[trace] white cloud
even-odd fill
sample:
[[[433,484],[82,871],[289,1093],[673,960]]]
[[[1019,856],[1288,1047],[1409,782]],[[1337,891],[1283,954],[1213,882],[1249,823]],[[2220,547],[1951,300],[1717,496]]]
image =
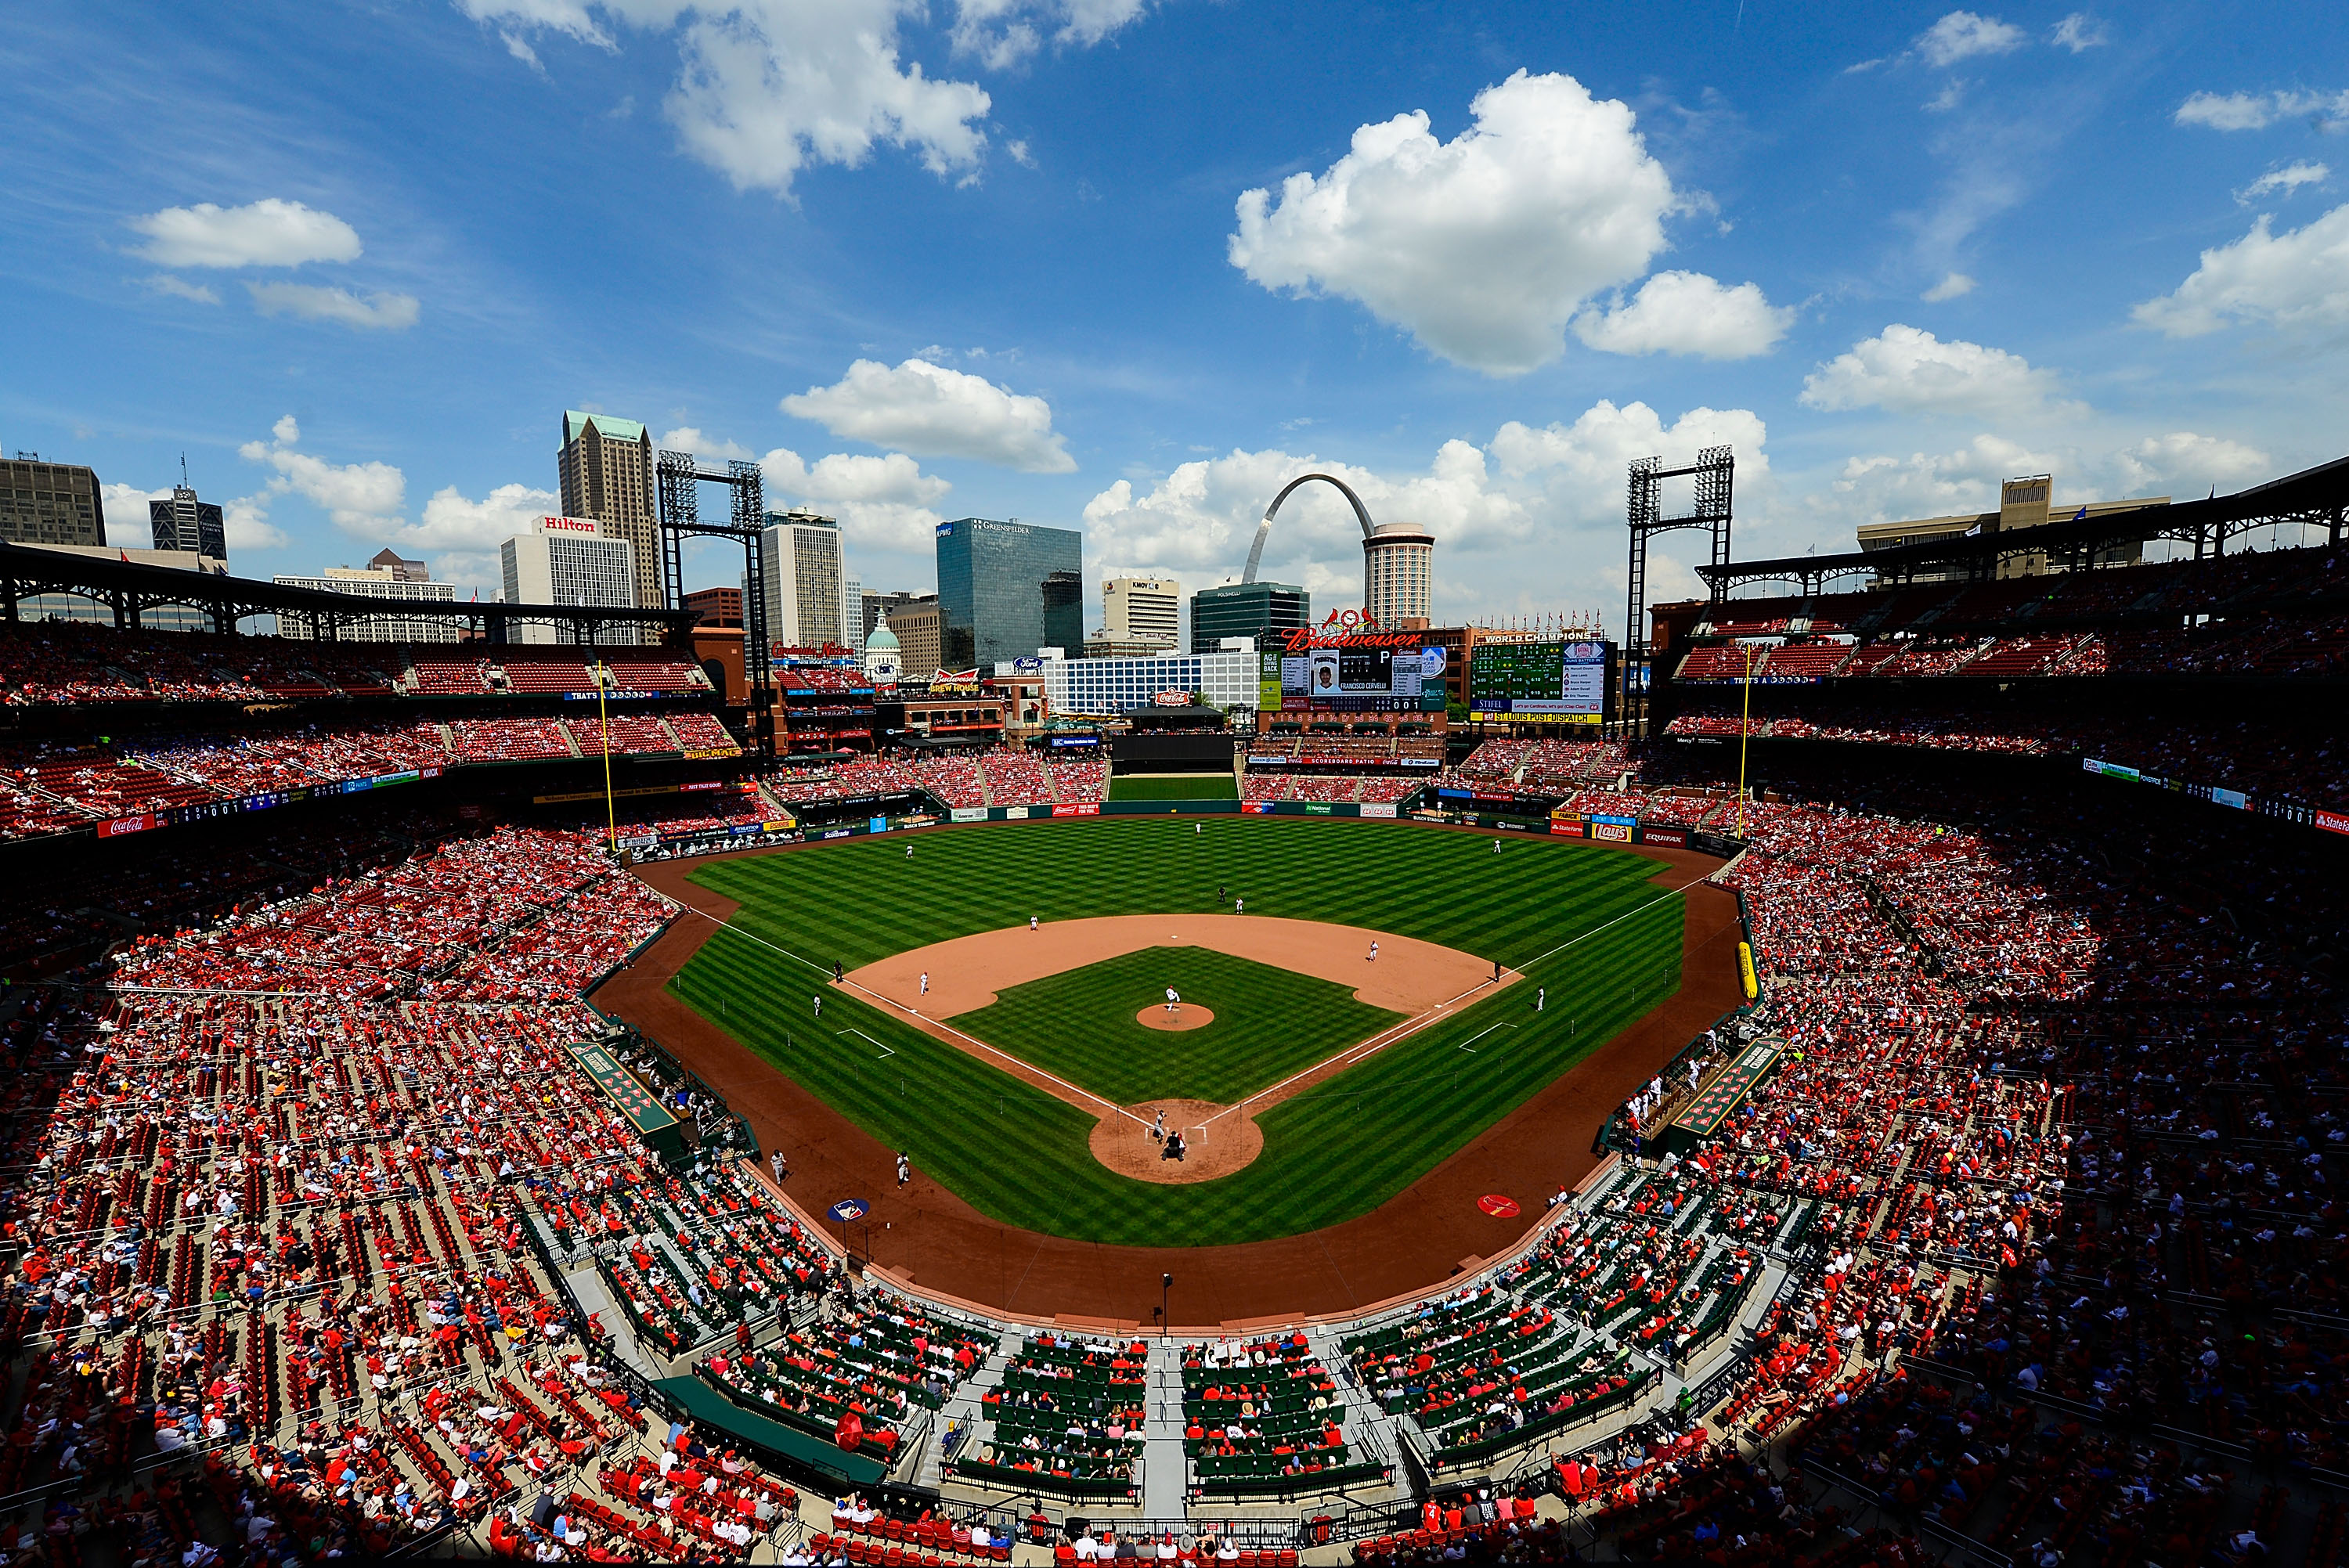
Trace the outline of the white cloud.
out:
[[[2202,335],[2234,321],[2265,321],[2278,325],[2326,328],[2349,325],[2349,205],[2339,206],[2301,229],[2275,236],[2268,214],[2260,214],[2250,232],[2232,243],[2201,252],[2199,267],[2171,294],[2137,305],[2134,319],[2176,337]]]
[[[657,449],[679,451],[719,460],[749,460],[752,456],[751,451],[734,441],[709,436],[698,428],[681,427],[667,431],[657,439]]]
[[[1277,201],[1264,189],[1247,191],[1237,201],[1237,231],[1228,241],[1228,260],[1265,289],[1336,294],[1355,300],[1445,358],[1495,375],[1519,375],[1560,356],[1565,325],[1590,295],[1640,277],[1665,243],[1662,218],[1682,204],[1662,165],[1646,152],[1629,106],[1598,99],[1571,77],[1518,72],[1473,100],[1474,125],[1449,142],[1437,142],[1422,110],[1357,129],[1348,153],[1319,177],[1302,171],[1284,181]]]
[[[1799,400],[1807,407],[1829,411],[1875,407],[1899,413],[2012,413],[2043,405],[2054,391],[2054,377],[2010,352],[1955,339],[1944,341],[1921,329],[1894,323],[1807,376]]]
[[[289,414],[275,423],[273,442],[249,441],[238,448],[243,459],[269,466],[276,473],[264,489],[264,494],[296,493],[326,511],[337,527],[364,535],[386,526],[399,526],[406,480],[401,469],[378,461],[338,466],[296,448],[300,431]]]
[[[2147,438],[2114,455],[2111,466],[2121,478],[2124,493],[2141,494],[2163,488],[2181,496],[2203,485],[2234,490],[2272,475],[2273,466],[2269,453],[2228,438],[2209,437],[2184,430]]]
[[[205,304],[219,304],[220,298],[216,292],[207,285],[191,284],[173,274],[159,273],[141,280],[142,285],[154,293]]]
[[[106,518],[104,543],[114,547],[150,548],[152,539],[149,503],[153,500],[168,500],[173,492],[169,489],[150,490],[128,484],[106,481],[100,485],[100,503]]]
[[[1575,316],[1572,325],[1577,336],[1589,347],[1621,354],[1642,355],[1661,352],[1717,359],[1743,359],[1766,353],[1782,338],[1795,315],[1792,308],[1772,307],[1754,282],[1727,287],[1703,273],[1669,270],[1651,276],[1628,304],[1619,299],[1602,312],[1594,306]]]
[[[1247,450],[1186,462],[1152,482],[1121,479],[1095,495],[1084,511],[1088,555],[1099,573],[1165,572],[1194,586],[1237,577],[1265,506],[1287,481],[1306,471],[1330,472],[1357,490],[1377,521],[1414,521],[1436,535],[1437,612],[1441,617],[1545,608],[1587,600],[1594,582],[1612,582],[1620,593],[1621,522],[1626,467],[1632,459],[1662,452],[1685,459],[1704,445],[1729,444],[1738,452],[1741,496],[1768,487],[1763,421],[1746,410],[1692,409],[1669,427],[1647,405],[1599,403],[1570,424],[1535,428],[1512,420],[1484,447],[1459,438],[1443,442],[1419,471],[1380,471],[1283,449]],[[1275,523],[1262,573],[1272,580],[1303,583],[1322,610],[1361,601],[1361,534],[1351,511],[1330,487],[1311,484],[1293,492]],[[1675,571],[1659,562],[1660,583]]]
[[[949,481],[922,472],[913,459],[898,451],[884,455],[829,454],[809,466],[797,453],[778,447],[760,459],[765,486],[776,498],[802,500],[839,517],[849,549],[917,555],[934,549],[936,525],[943,520],[930,506],[952,490]]]
[[[2269,170],[2235,193],[2235,199],[2239,204],[2247,204],[2264,196],[2279,191],[2289,198],[2302,185],[2321,183],[2330,175],[2328,165],[2315,162],[2300,161]]]
[[[442,487],[427,500],[417,525],[400,525],[386,536],[394,543],[419,550],[478,553],[494,552],[504,539],[527,531],[538,518],[561,513],[558,495],[514,481],[495,488],[477,501],[465,496],[454,486]]]
[[[2051,43],[2055,46],[2063,47],[2076,55],[2092,48],[2106,46],[2109,41],[2109,30],[2105,23],[2083,12],[2075,12],[2065,15],[2057,23],[2051,35]]]
[[[913,357],[892,368],[877,361],[857,359],[840,382],[783,397],[780,406],[786,413],[821,424],[834,435],[928,457],[960,457],[1034,473],[1069,473],[1078,466],[1065,449],[1065,438],[1051,429],[1051,408],[1042,397],[1015,394],[979,377]]]
[[[1144,9],[1144,0],[958,0],[951,37],[957,52],[977,55],[989,69],[1004,70],[1036,52],[1048,36],[1057,44],[1091,46],[1137,18]]]
[[[269,521],[265,497],[256,494],[223,502],[224,542],[232,552],[244,550],[281,548],[289,542],[287,536]]]
[[[1961,104],[1969,82],[1962,78],[1951,78],[1937,96],[1920,106],[1927,112],[1940,113],[1952,110]]]
[[[403,330],[415,325],[420,315],[418,299],[404,294],[378,292],[363,298],[343,288],[284,283],[247,284],[257,311],[264,315],[289,315],[304,320],[334,322],[357,328]]]
[[[249,266],[293,266],[313,262],[348,262],[361,255],[361,244],[355,231],[340,219],[301,203],[272,198],[228,209],[208,202],[190,207],[177,207],[127,220],[129,226],[149,237],[136,253],[163,265],[232,268]]]
[[[1969,275],[1951,271],[1922,294],[1921,298],[1928,303],[1941,303],[1971,294],[1977,286],[1976,281]]]
[[[2006,53],[2021,47],[2025,39],[2022,29],[1994,18],[1959,9],[1944,15],[1915,40],[1915,46],[1929,65],[1940,68],[1971,57]]]
[[[2349,91],[2323,94],[2302,91],[2280,90],[2262,94],[2235,93],[2221,95],[2204,91],[2191,94],[2174,113],[2174,122],[2182,126],[2199,126],[2221,131],[2257,130],[2281,119],[2308,117],[2323,130],[2334,131],[2349,126]]]
[[[662,32],[679,26],[680,74],[664,106],[687,151],[743,190],[762,189],[788,195],[797,173],[810,163],[858,166],[878,142],[905,149],[937,174],[975,170],[984,152],[990,96],[973,83],[931,78],[918,63],[900,62],[899,23],[924,11],[916,0],[457,0],[465,14],[518,35],[533,28],[557,32],[601,47],[617,47],[602,18]],[[1065,5],[1020,7],[1022,12],[1062,16],[1061,36],[1090,43],[1101,0],[1069,0]]]

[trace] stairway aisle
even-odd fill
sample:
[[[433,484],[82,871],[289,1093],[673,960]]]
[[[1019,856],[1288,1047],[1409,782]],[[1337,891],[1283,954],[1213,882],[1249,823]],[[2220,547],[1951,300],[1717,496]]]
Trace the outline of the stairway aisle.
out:
[[[1144,1427],[1143,1495],[1144,1518],[1159,1521],[1182,1519],[1187,1481],[1187,1462],[1183,1441],[1182,1378],[1178,1343],[1161,1337],[1151,1344]]]
[[[977,1426],[984,1418],[984,1398],[1000,1387],[1006,1370],[1021,1347],[1022,1337],[1018,1331],[1007,1330],[1000,1335],[996,1348],[937,1413],[916,1480],[921,1486],[936,1488],[943,1480],[943,1450],[947,1429],[957,1421],[969,1430],[962,1449],[967,1456],[979,1440]]]

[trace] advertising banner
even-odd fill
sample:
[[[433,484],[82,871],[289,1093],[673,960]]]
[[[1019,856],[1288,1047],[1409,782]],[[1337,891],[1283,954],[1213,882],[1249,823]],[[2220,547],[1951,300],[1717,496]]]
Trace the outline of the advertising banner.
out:
[[[1054,804],[1050,809],[1050,813],[1053,818],[1099,816],[1098,802]]]
[[[1396,805],[1392,802],[1365,802],[1361,805],[1359,815],[1365,818],[1394,819],[1398,816]]]
[[[119,836],[146,830],[155,825],[152,814],[141,813],[97,823],[97,836],[103,837]]]
[[[1594,841],[1630,843],[1633,838],[1633,826],[1619,820],[1611,821],[1595,818],[1586,818],[1585,822],[1588,837]]]
[[[1242,802],[1241,810],[1244,814],[1263,815],[1273,815],[1274,802],[1268,800],[1252,800]]]
[[[1025,820],[1030,816],[1030,809],[1023,805],[1006,808],[1004,811],[1004,820]]]
[[[1553,835],[1578,839],[1587,837],[1585,826],[1579,820],[1553,820],[1548,830]]]
[[[887,820],[885,817],[875,816],[868,819],[868,831],[874,834],[885,833],[887,830]]]
[[[1670,847],[1685,847],[1689,839],[1685,830],[1679,828],[1651,827],[1642,823],[1640,830],[1640,842]]]
[[[2248,797],[2243,792],[2219,787],[2213,787],[2209,797],[2214,803],[2237,810],[2248,810],[2249,804]]]
[[[2349,814],[2318,809],[2314,813],[2314,825],[2323,830],[2336,833],[2349,834]]]
[[[988,810],[983,807],[969,808],[951,808],[948,820],[956,823],[983,822],[988,820]]]

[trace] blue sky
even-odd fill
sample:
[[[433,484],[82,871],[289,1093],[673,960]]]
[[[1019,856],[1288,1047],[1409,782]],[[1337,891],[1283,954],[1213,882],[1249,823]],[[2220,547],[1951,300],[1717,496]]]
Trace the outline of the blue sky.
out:
[[[0,444],[95,466],[115,499],[115,542],[143,542],[137,500],[178,476],[232,507],[233,570],[251,574],[357,562],[388,542],[466,584],[491,581],[496,541],[554,500],[558,415],[568,406],[620,414],[709,453],[760,457],[771,497],[838,514],[868,588],[931,586],[930,524],[971,513],[1084,528],[1089,574],[1160,569],[1196,586],[1237,574],[1260,509],[1286,477],[1320,466],[1355,480],[1377,515],[1436,532],[1440,619],[1599,606],[1619,631],[1624,463],[1726,440],[1739,454],[1739,554],[1849,548],[1856,523],[1991,505],[2001,476],[2052,470],[2061,500],[2228,490],[2343,454],[2349,284],[2349,18],[2331,7],[1793,5],[1772,0],[1651,6],[1248,5],[1214,0],[449,0],[148,6],[29,0],[2,37],[12,359],[0,384]],[[1285,509],[1266,567],[1337,604],[1360,589],[1350,519],[1310,488]]]

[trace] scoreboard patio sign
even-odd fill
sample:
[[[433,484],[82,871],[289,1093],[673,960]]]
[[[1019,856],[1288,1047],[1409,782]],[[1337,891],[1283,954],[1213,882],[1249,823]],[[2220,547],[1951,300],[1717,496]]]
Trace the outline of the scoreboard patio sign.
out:
[[[581,1067],[622,1112],[646,1143],[667,1160],[681,1159],[687,1150],[681,1123],[630,1073],[616,1061],[601,1044],[574,1044],[566,1047]]]

